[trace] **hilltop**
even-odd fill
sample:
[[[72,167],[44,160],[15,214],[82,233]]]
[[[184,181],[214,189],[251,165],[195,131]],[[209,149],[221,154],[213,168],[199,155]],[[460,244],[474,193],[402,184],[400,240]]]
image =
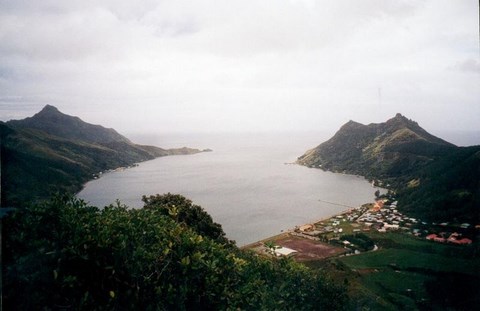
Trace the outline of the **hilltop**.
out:
[[[7,122],[7,125],[13,128],[22,129],[29,129],[38,130],[50,135],[68,140],[83,141],[91,143],[99,143],[122,142],[131,144],[131,141],[117,132],[113,129],[107,129],[100,125],[95,125],[87,123],[75,116],[72,116],[61,113],[56,107],[50,105],[46,105],[43,109],[32,117],[30,117],[20,120],[12,120]]]
[[[397,113],[397,115],[383,123],[365,125],[352,121],[346,122],[331,139],[308,151],[297,159],[299,164],[331,171],[362,175],[370,179],[383,181],[381,185],[386,186],[397,193],[400,208],[414,215],[431,220],[453,220],[478,221],[480,217],[480,146],[458,147],[429,133],[413,121]]]
[[[2,206],[17,206],[25,203],[47,198],[54,192],[68,192],[73,193],[79,191],[84,183],[100,172],[107,170],[131,165],[135,163],[163,156],[199,153],[201,150],[188,148],[170,149],[135,144],[114,130],[85,122],[77,117],[64,114],[55,107],[47,105],[38,113],[31,117],[21,120],[12,120],[5,123],[0,122],[2,179]]]
[[[346,171],[350,173],[376,177],[396,177],[406,172],[412,171],[431,161],[446,151],[454,149],[454,145],[432,135],[427,132],[415,122],[397,113],[395,117],[383,123],[365,125],[352,121],[346,122],[332,138],[315,148],[308,151],[297,160],[302,165],[319,167],[333,171]]]

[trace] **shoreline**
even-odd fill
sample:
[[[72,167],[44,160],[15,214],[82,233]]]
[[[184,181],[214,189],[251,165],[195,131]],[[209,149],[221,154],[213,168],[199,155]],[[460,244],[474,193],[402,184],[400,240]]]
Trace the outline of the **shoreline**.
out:
[[[96,180],[100,179],[103,175],[111,173],[122,172],[128,169],[131,169],[137,167],[141,164],[161,158],[173,156],[180,156],[193,155],[201,153],[206,153],[213,152],[213,150],[208,148],[206,149],[197,149],[186,147],[181,148],[165,149],[167,151],[174,150],[178,150],[186,148],[192,150],[196,150],[196,152],[180,153],[175,153],[160,155],[150,159],[146,159],[142,161],[138,161],[127,165],[128,166],[122,166],[105,170],[97,173],[92,173],[92,178],[90,178],[86,181],[80,184],[77,188],[78,190],[74,191],[74,196],[78,196],[78,194],[84,190],[87,184]]]
[[[370,202],[369,203],[365,203],[357,207],[349,207],[348,209],[344,210],[332,215],[323,217],[319,219],[304,224],[296,225],[293,229],[291,228],[284,230],[280,233],[272,236],[267,237],[262,239],[239,247],[242,250],[251,248],[259,244],[260,244],[273,240],[278,239],[282,237],[291,234],[289,233],[295,232],[295,229],[305,225],[315,224],[326,221],[330,219],[335,218],[338,216],[343,215],[347,213],[352,209],[360,208],[361,207],[368,204],[374,204]],[[330,203],[332,202],[328,202],[326,203]]]

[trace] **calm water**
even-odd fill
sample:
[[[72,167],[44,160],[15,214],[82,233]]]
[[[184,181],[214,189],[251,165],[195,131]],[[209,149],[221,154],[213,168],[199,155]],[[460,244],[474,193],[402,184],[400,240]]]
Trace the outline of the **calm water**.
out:
[[[334,202],[350,206],[357,206],[373,200],[374,189],[364,178],[348,175],[336,174],[285,163],[293,162],[308,149],[314,147],[334,133],[298,133],[291,134],[212,134],[149,136],[129,136],[134,142],[153,144],[167,148],[187,146],[201,148],[210,148],[215,151],[193,155],[164,157],[141,163],[140,166],[122,171],[105,174],[99,179],[88,183],[78,196],[97,206],[105,206],[118,199],[123,203],[132,207],[142,207],[141,196],[145,194],[179,193],[187,197],[210,213],[215,221],[221,224],[228,237],[237,241],[238,246],[246,244],[277,234],[286,229],[332,215],[347,208],[318,201],[320,200]]]

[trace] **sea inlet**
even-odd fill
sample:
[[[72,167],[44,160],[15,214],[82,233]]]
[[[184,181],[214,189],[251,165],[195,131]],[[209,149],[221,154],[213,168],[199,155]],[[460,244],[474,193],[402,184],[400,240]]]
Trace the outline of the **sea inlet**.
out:
[[[239,246],[263,239],[299,225],[336,214],[350,206],[356,206],[373,201],[375,189],[364,177],[327,172],[292,164],[298,156],[329,138],[333,133],[297,132],[299,133],[230,133],[143,135],[126,135],[135,143],[155,145],[164,148],[189,147],[203,149],[209,148],[214,151],[192,155],[163,157],[141,163],[137,166],[125,170],[103,174],[101,178],[88,182],[78,196],[93,205],[102,207],[118,201],[131,207],[142,207],[141,195],[163,194],[169,192],[183,195],[202,207],[213,217],[214,221],[221,224],[228,237],[236,241]]]

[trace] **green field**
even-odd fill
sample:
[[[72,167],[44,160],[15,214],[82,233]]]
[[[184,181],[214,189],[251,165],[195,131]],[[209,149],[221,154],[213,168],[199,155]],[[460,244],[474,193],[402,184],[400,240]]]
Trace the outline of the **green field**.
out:
[[[379,250],[358,255],[338,258],[331,261],[329,265],[318,265],[331,271],[340,279],[349,284],[352,309],[382,310],[470,310],[480,304],[480,268],[479,249],[478,245],[465,246],[445,245],[424,240],[400,233],[369,233],[379,247]]]
[[[375,252],[371,252],[356,256],[346,257],[339,259],[345,264],[352,269],[367,269],[371,268],[382,269],[407,270],[414,270],[421,269],[430,270],[436,272],[453,272],[467,274],[476,276],[480,276],[480,260],[465,259],[443,256],[445,255],[426,253],[417,251],[413,251],[405,249],[381,249]]]

